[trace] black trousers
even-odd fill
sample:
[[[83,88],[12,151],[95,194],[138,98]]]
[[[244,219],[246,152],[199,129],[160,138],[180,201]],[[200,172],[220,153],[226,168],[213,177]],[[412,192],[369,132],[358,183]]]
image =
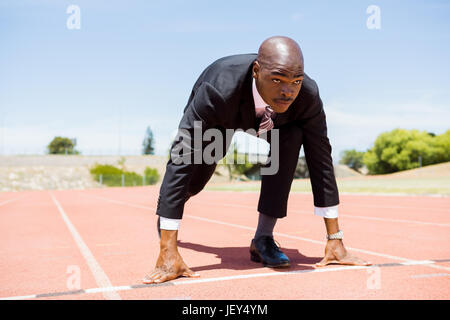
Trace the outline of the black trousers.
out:
[[[294,123],[290,123],[277,128],[279,133],[279,153],[278,157],[279,161],[278,171],[272,175],[262,175],[261,189],[258,207],[259,212],[272,217],[281,218],[287,216],[287,206],[290,190],[298,160],[300,150],[302,143],[302,129]],[[187,183],[186,201],[191,197],[199,193],[205,186],[215,171],[216,163],[211,164],[192,164],[190,178]],[[160,192],[160,197],[158,200],[158,207],[157,214],[169,218],[178,219],[182,219],[183,210],[164,210],[164,207],[159,205],[162,196],[170,193],[168,188],[178,188],[183,186],[175,185],[171,185],[164,181],[173,181],[165,177]],[[271,144],[272,136],[271,131],[267,136],[267,141]],[[269,153],[270,158],[272,155],[272,147]],[[166,170],[166,175],[171,173]],[[224,149],[228,149],[228,145],[226,145]],[[271,166],[270,162],[265,166]],[[164,199],[166,203],[168,199]]]

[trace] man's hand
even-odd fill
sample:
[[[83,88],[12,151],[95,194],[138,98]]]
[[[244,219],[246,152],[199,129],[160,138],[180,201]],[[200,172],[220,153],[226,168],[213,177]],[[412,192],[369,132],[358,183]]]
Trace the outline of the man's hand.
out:
[[[159,283],[175,279],[181,276],[192,277],[199,277],[200,275],[194,272],[187,267],[177,249],[177,231],[161,230],[160,253],[156,263],[156,266],[152,273],[144,277],[143,282],[144,284]]]
[[[328,240],[326,245],[324,258],[318,263],[316,263],[316,267],[322,267],[327,265],[331,263],[335,263],[343,265],[368,266],[372,264],[350,254],[345,248],[343,244],[342,240]]]

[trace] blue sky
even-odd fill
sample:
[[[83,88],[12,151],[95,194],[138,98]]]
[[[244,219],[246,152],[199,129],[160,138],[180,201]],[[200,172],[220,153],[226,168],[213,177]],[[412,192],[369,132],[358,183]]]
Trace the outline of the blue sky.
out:
[[[274,35],[287,35],[298,41],[305,57],[305,72],[318,83],[327,116],[329,137],[333,147],[333,160],[338,161],[341,150],[356,148],[361,151],[370,148],[379,133],[397,128],[418,129],[440,134],[450,128],[450,56],[450,2],[446,1],[241,1],[174,1],[0,0],[0,152],[4,154],[21,153],[43,153],[53,137],[59,135],[77,139],[77,149],[84,154],[139,154],[146,127],[150,126],[154,133],[157,154],[166,154],[194,82],[205,67],[215,60],[226,55],[256,52],[262,40]],[[367,29],[366,22],[369,16],[365,11],[370,4],[380,7],[381,29]],[[80,30],[69,30],[65,24],[70,15],[65,12],[71,4],[80,6]],[[242,148],[254,151],[259,139],[245,139],[241,135],[239,142]]]

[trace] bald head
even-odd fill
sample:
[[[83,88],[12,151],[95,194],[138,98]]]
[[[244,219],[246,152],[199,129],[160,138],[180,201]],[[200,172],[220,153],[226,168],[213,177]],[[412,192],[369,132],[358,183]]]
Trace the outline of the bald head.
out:
[[[260,64],[265,66],[272,67],[285,67],[291,69],[303,69],[303,57],[302,52],[297,42],[290,38],[282,36],[275,36],[267,39],[262,43],[258,51],[258,55],[257,59]]]
[[[284,113],[296,98],[300,91],[302,82],[304,78],[304,65],[302,52],[299,46],[293,39],[282,36],[276,36],[267,39],[262,43],[259,49],[257,58],[253,63],[252,70],[258,92],[266,103],[271,106],[274,111],[278,113]]]

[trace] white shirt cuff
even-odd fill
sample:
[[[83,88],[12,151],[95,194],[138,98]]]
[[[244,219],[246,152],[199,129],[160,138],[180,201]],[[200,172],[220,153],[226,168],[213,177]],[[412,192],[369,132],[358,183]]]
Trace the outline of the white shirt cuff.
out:
[[[165,230],[178,230],[180,225],[181,219],[173,219],[167,218],[160,216],[160,229]]]
[[[338,218],[338,206],[336,205],[337,206],[325,207],[314,207],[314,214],[325,218]]]

